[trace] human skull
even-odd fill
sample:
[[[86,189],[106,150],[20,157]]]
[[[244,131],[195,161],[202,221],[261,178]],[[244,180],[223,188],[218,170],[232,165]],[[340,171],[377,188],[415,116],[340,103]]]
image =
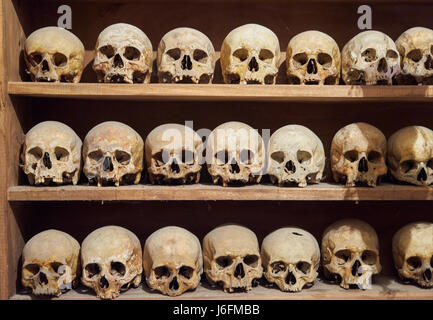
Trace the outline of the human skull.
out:
[[[82,141],[70,127],[62,123],[54,121],[46,121],[38,124],[31,129],[26,135],[21,158],[23,163],[22,167],[25,174],[26,174],[31,185],[48,184],[52,182],[58,184],[66,184],[70,183],[77,184],[81,173],[81,153]]]
[[[72,237],[68,234],[57,230],[46,230],[32,237],[25,245],[22,254],[23,263],[22,270],[22,277],[21,281],[24,287],[30,287],[34,295],[50,295],[59,296],[64,292],[78,285],[80,269],[79,262],[80,247],[79,243]]]
[[[25,43],[24,56],[28,71],[33,81],[40,82],[69,82],[76,83],[80,82],[81,77],[84,67],[84,55],[85,51],[82,43],[79,38],[69,31],[59,27],[45,27],[35,31],[26,39]]]
[[[317,183],[321,181],[325,164],[325,155],[323,145],[320,139],[309,129],[300,125],[287,125],[277,130],[270,138],[268,151],[269,155],[268,164],[268,173],[272,182],[283,186],[289,183],[295,183],[300,187],[306,187],[308,183]]]
[[[395,266],[401,278],[405,279],[409,279],[417,283],[422,287],[427,288],[433,288],[433,223],[429,222],[415,222],[407,225],[400,229],[393,237],[393,256]]]
[[[131,183],[138,184],[141,178],[141,172],[143,169],[143,154],[144,144],[140,135],[133,129],[127,125],[119,122],[110,121],[99,124],[89,131],[84,141],[83,156],[85,162],[84,167],[84,172],[90,182],[97,181],[98,187],[109,182],[113,182],[117,186],[124,183]]]
[[[317,272],[320,262],[320,248],[315,238],[308,232],[299,228],[289,227],[285,227],[277,230],[266,236],[262,243],[261,252],[262,263],[264,268],[264,275],[269,282],[274,283],[283,291],[300,292],[306,284],[313,284],[319,272]]]
[[[186,126],[175,124],[164,124],[156,128],[147,136],[145,144],[146,162],[150,180],[152,184],[167,183],[198,183],[200,179],[200,172],[203,161],[203,143],[199,135],[192,129]]]
[[[207,234],[203,240],[203,249],[204,269],[206,277],[211,284],[218,284],[222,285],[225,292],[231,292],[239,288],[251,291],[254,280],[262,277],[263,270],[261,262],[258,240],[256,236],[250,229],[236,225],[227,225],[216,228]]]
[[[426,85],[433,84],[433,30],[422,27],[415,27],[407,30],[396,40],[396,45],[401,57],[401,69],[402,73],[396,78],[399,84],[424,84]]]
[[[256,183],[260,182],[264,164],[265,151],[262,139],[258,132],[248,125],[240,122],[227,122],[214,129],[208,137],[206,149],[206,159],[208,171],[212,177],[214,183],[217,184],[219,180],[225,188],[230,183],[246,183],[251,182]]]
[[[334,179],[337,183],[345,183],[346,186],[355,186],[355,182],[360,182],[365,183],[369,186],[374,187],[387,172],[387,167],[385,163],[386,157],[386,139],[382,132],[373,126],[366,123],[354,123],[346,126],[339,130],[335,135],[332,141],[331,148],[331,168]]]
[[[330,85],[335,85],[339,83],[341,63],[340,50],[335,40],[328,35],[319,31],[307,31],[299,34],[292,38],[288,44],[286,58],[287,73],[289,84],[298,84],[307,85],[311,84]]]
[[[426,186],[433,183],[433,131],[423,126],[410,126],[399,130],[392,135],[388,141],[388,163],[392,177],[398,180],[417,185],[422,185]]]
[[[224,40],[222,46],[220,59],[224,82],[228,84],[275,84],[279,67],[280,55],[280,50],[279,41],[276,35],[269,29],[263,26],[255,24],[246,24],[231,31]]]
[[[143,264],[148,286],[153,290],[157,290],[164,294],[171,296],[177,296],[189,290],[192,290],[198,287],[203,271],[203,263],[202,252],[200,242],[196,236],[190,232],[182,228],[173,226],[169,226],[155,231],[146,241],[143,256]]]
[[[379,244],[377,235],[374,229],[368,224],[363,221],[355,219],[344,219],[336,222],[327,228],[323,234],[321,251],[322,257],[322,264],[324,268],[324,273],[327,278],[336,277],[340,282],[340,286],[348,290],[351,285],[357,285],[361,290],[370,289],[373,275],[380,273],[381,267],[379,256]]]
[[[112,83],[149,83],[152,70],[153,56],[152,45],[148,37],[138,28],[132,25],[123,23],[118,23],[107,27],[99,35],[95,48],[95,56],[93,68],[96,73],[99,82]]]
[[[212,82],[215,65],[215,51],[211,42],[207,36],[198,30],[182,27],[184,28],[177,28],[168,32],[161,40],[158,47],[158,74],[160,82],[171,83],[210,83]]]
[[[368,85],[381,84],[392,84],[392,78],[396,75],[400,73],[400,57],[395,44],[391,38],[382,32],[372,30],[368,30],[360,33],[351,39],[343,48],[341,53],[342,61],[342,77],[345,83],[349,85],[357,85],[364,84]]]
[[[138,287],[141,281],[142,273],[142,251],[139,239],[130,231],[124,228],[117,226],[107,226],[98,229],[89,234],[84,240],[82,244],[81,256],[82,272],[82,283],[86,286],[92,288],[95,292],[98,298],[105,299],[113,299],[119,296],[121,291],[125,291],[131,286]]]

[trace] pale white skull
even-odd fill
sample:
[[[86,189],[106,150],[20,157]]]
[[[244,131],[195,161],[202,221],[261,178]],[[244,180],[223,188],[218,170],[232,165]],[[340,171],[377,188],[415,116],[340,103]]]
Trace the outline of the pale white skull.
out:
[[[343,48],[341,53],[342,63],[342,77],[345,83],[349,85],[355,85],[364,84],[368,85],[383,84],[392,84],[392,80],[394,76],[400,73],[400,57],[395,44],[391,38],[382,32],[372,30],[368,30],[360,33],[351,39]]]
[[[402,33],[395,43],[401,57],[401,69],[402,73],[396,78],[399,84],[422,84],[429,85],[433,84],[433,30],[422,27],[415,27],[409,29]]]
[[[408,279],[417,283],[422,287],[427,288],[433,288],[433,223],[429,222],[415,222],[407,225],[400,229],[394,236],[392,246],[394,262],[396,268],[401,278]]]
[[[27,66],[28,71],[33,81],[40,82],[69,82],[76,83],[80,82],[81,77],[84,67],[84,55],[85,51],[82,43],[79,38],[69,31],[58,27],[45,27],[35,31],[26,39],[24,52],[24,56]]]
[[[164,35],[159,44],[158,49],[158,72],[159,82],[170,83],[210,83],[212,82],[216,59],[214,47],[208,37],[200,31],[190,28],[182,27],[170,31]]]
[[[109,121],[100,124],[94,127],[85,137],[83,150],[84,166],[84,172],[90,182],[96,181],[99,186],[113,181],[116,186],[129,183],[138,184],[141,178],[141,172],[143,169],[143,160],[144,144],[140,135],[133,129],[127,125],[119,122]]]
[[[147,136],[145,144],[146,163],[150,181],[152,184],[171,183],[198,183],[200,179],[200,173],[201,167],[204,161],[203,156],[203,143],[199,135],[192,129],[186,126],[177,124],[164,124],[156,128]]]
[[[23,163],[22,167],[28,178],[30,184],[48,184],[52,182],[58,184],[66,184],[70,183],[77,184],[81,173],[81,153],[82,141],[70,127],[62,123],[54,121],[46,121],[38,124],[31,129],[26,135],[21,158]]]
[[[224,82],[228,84],[275,84],[279,67],[280,55],[280,51],[279,40],[273,31],[263,26],[255,24],[246,24],[231,31],[224,40],[222,46],[220,60]]]
[[[80,247],[79,243],[72,237],[68,234],[57,230],[46,230],[32,237],[25,245],[22,254],[23,263],[22,270],[22,277],[21,281],[24,286],[30,288],[35,295],[50,295],[59,296],[64,292],[78,285],[78,281],[80,272],[80,260],[79,262]]]
[[[388,163],[391,174],[397,180],[417,185],[422,185],[426,186],[433,183],[433,131],[423,126],[410,126],[399,130],[392,135],[388,141]]]
[[[149,83],[152,70],[153,56],[152,45],[149,39],[143,31],[133,25],[122,23],[118,23],[107,27],[99,35],[95,48],[95,57],[93,67],[97,75],[99,82],[112,83]]]
[[[316,239],[308,232],[302,229],[293,227],[285,227],[277,230],[269,234],[263,241],[261,249],[261,256],[264,269],[264,275],[269,282],[274,283],[283,291],[298,292],[302,290],[305,285],[313,284],[318,274],[318,270],[320,262],[320,249]]]
[[[379,254],[379,244],[377,235],[375,231],[370,225],[363,221],[355,219],[344,219],[336,222],[327,228],[323,234],[321,251],[322,257],[322,264],[324,268],[324,273],[327,278],[336,278],[342,288],[349,289],[351,285],[355,285],[360,289],[370,289],[373,275],[380,273],[381,269]]]
[[[236,225],[224,225],[216,228],[207,234],[203,240],[203,248],[204,270],[208,281],[212,284],[217,284],[222,286],[225,292],[232,292],[236,289],[251,290],[255,279],[261,279],[263,272],[258,241],[256,235],[248,228]]]
[[[131,286],[138,287],[141,281],[142,273],[142,251],[139,239],[130,231],[124,228],[117,226],[107,226],[95,230],[86,237],[82,243],[81,257],[82,271],[82,276],[81,280],[84,285],[93,289],[99,299],[113,299],[119,296],[121,292],[127,290]]]
[[[335,85],[339,83],[341,64],[340,50],[335,40],[328,35],[319,31],[312,30],[303,32],[293,37],[290,41],[287,48],[286,59],[287,75],[289,84],[295,84],[308,85],[312,84],[329,85]]]
[[[224,187],[231,183],[258,183],[260,182],[265,160],[265,155],[264,144],[262,138],[256,130],[244,123],[232,121],[223,124],[214,129],[209,136],[207,140],[206,153],[206,159],[208,171],[216,185],[220,181]]]
[[[155,231],[146,241],[143,256],[143,264],[148,286],[153,290],[157,290],[164,294],[171,296],[177,296],[187,291],[197,288],[200,282],[203,271],[203,263],[202,252],[200,242],[196,236],[187,230],[176,226],[170,226]]]
[[[317,183],[321,181],[325,164],[325,155],[323,145],[320,139],[309,129],[300,125],[287,125],[277,130],[270,138],[268,150],[269,157],[268,162],[268,173],[272,182],[282,186],[291,183],[295,183],[300,187],[306,187],[308,183]]]
[[[331,168],[335,182],[343,183],[347,186],[355,186],[355,182],[361,182],[373,187],[380,183],[380,179],[387,173],[386,158],[386,139],[382,132],[373,126],[366,123],[354,123],[346,126],[339,130],[335,135],[332,141],[331,148]]]

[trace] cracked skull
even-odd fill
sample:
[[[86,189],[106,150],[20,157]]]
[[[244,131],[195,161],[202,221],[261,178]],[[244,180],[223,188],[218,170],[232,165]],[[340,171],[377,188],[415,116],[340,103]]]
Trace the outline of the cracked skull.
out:
[[[94,290],[98,298],[105,299],[113,299],[119,296],[121,292],[126,290],[131,286],[138,287],[141,281],[142,273],[142,251],[139,239],[133,233],[126,229],[118,226],[107,226],[98,229],[89,234],[84,240],[82,244],[81,257],[82,269],[82,283],[86,286]]]
[[[373,126],[366,123],[354,123],[346,126],[339,130],[335,135],[332,141],[331,148],[331,168],[334,180],[338,183],[342,183],[348,186],[355,186],[355,182],[361,182],[373,187],[379,183],[382,176],[386,175],[387,171],[387,167],[385,163],[386,157],[386,139],[382,132]]]
[[[410,183],[416,185],[426,186],[433,183],[433,131],[423,126],[410,126],[399,130],[392,135],[388,141],[388,163],[392,177],[399,181]]]
[[[50,295],[59,296],[64,292],[78,285],[78,281],[80,270],[79,261],[80,245],[75,239],[66,233],[55,230],[46,230],[34,236],[28,241],[24,247],[22,255],[23,263],[21,280],[24,287],[31,288],[34,295]]]
[[[117,186],[121,184],[138,184],[141,178],[141,172],[143,169],[143,154],[144,144],[140,135],[133,129],[127,125],[119,122],[110,121],[99,124],[89,131],[84,141],[83,156],[85,162],[84,167],[84,172],[90,182],[96,181],[99,186],[112,182]]]
[[[156,128],[147,136],[145,144],[146,162],[150,180],[152,184],[171,183],[198,183],[200,179],[200,172],[203,162],[203,142],[199,135],[192,129],[186,126],[177,124],[164,124]]]
[[[298,292],[302,290],[305,285],[313,284],[319,272],[317,272],[320,262],[320,248],[315,238],[308,232],[298,228],[288,227],[279,229],[266,236],[262,243],[261,256],[264,269],[264,275],[269,282],[274,283],[283,291]]]
[[[177,296],[189,290],[192,290],[198,287],[203,271],[203,262],[201,246],[197,237],[190,232],[180,227],[170,226],[158,230],[151,235],[146,241],[143,256],[144,270],[148,286],[153,290],[157,290],[164,294],[171,296]]]
[[[206,277],[211,284],[218,284],[222,286],[225,292],[232,292],[236,289],[243,289],[247,291],[252,289],[254,280],[262,277],[263,270],[261,265],[261,261],[258,241],[256,236],[250,229],[236,225],[227,225],[216,228],[207,234],[203,240],[203,247],[204,269]]]
[[[392,39],[385,34],[378,31],[368,30],[360,33],[351,39],[344,47],[341,53],[342,63],[342,77],[345,83],[349,85],[360,85],[364,84],[368,85],[383,84],[391,85],[393,77],[400,73],[400,57],[395,44]]]
[[[34,31],[26,40],[25,45],[24,56],[28,71],[33,81],[40,82],[64,82],[79,83],[84,67],[84,47],[79,38],[67,30],[57,27],[46,27]]]
[[[228,84],[275,84],[279,67],[280,53],[279,41],[276,35],[269,29],[263,26],[255,24],[246,24],[231,31],[224,40],[222,46],[220,59],[224,82]]]
[[[172,83],[210,83],[212,82],[215,65],[215,51],[211,42],[207,36],[198,30],[182,27],[170,31],[162,38],[158,48],[158,70],[159,82]]]
[[[259,183],[261,179],[264,163],[265,152],[262,138],[257,131],[248,125],[240,122],[227,122],[215,128],[209,136],[207,141],[206,152],[206,159],[208,171],[216,185],[220,181],[224,187],[230,183]]]
[[[433,30],[421,27],[415,27],[405,31],[396,41],[396,45],[401,57],[401,69],[402,73],[398,76],[396,78],[399,84],[405,85],[410,84],[422,84],[429,85],[433,84]]]
[[[404,279],[408,279],[413,281],[425,288],[433,288],[433,223],[429,222],[415,222],[407,225],[400,229],[394,236],[392,246],[394,262],[395,266],[398,271],[400,277]]]
[[[98,38],[95,49],[96,53],[93,68],[96,73],[99,82],[112,83],[149,83],[152,70],[153,56],[152,45],[148,37],[139,29],[133,25],[122,23],[118,23],[108,27],[101,32]]]
[[[286,57],[287,75],[289,84],[297,84],[308,85],[312,84],[329,85],[335,85],[339,83],[341,63],[340,51],[336,42],[328,35],[319,31],[307,31],[297,35],[291,39],[288,45]]]
[[[351,285],[355,285],[360,289],[370,289],[373,275],[380,273],[381,269],[381,265],[379,259],[379,244],[377,235],[374,229],[368,224],[360,220],[354,219],[344,219],[336,222],[326,229],[323,235],[321,251],[325,277],[329,279],[335,278],[340,282],[340,286],[348,290]]]
[[[40,123],[32,128],[26,135],[21,158],[23,163],[22,167],[25,174],[26,174],[31,185],[48,184],[52,182],[58,184],[66,184],[70,183],[77,184],[81,173],[81,153],[82,141],[70,127],[62,123],[54,121],[47,121]]]
[[[308,183],[318,183],[322,178],[325,162],[325,155],[323,145],[321,141],[312,131],[305,127],[300,125],[287,125],[277,130],[270,138],[268,151],[269,155],[268,164],[268,173],[272,182],[282,186],[291,183],[295,183],[300,187],[306,187]]]

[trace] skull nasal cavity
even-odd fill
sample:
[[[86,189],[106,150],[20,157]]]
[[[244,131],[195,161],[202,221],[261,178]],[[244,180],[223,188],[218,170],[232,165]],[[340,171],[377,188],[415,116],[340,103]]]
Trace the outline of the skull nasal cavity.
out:
[[[244,271],[243,264],[241,263],[239,263],[236,267],[234,275],[236,279],[237,278],[241,279],[245,277],[245,273]]]
[[[185,55],[182,60],[181,65],[183,70],[191,70],[192,68],[192,64],[191,59],[189,55]]]
[[[259,66],[254,56],[250,61],[248,67],[249,67],[249,71],[256,72],[259,70]]]
[[[45,285],[48,284],[48,280],[46,276],[43,272],[40,272],[39,277],[39,282],[41,285]]]
[[[43,163],[46,168],[51,169],[52,167],[52,162],[51,162],[49,154],[46,152],[45,151],[43,159]]]
[[[294,276],[292,272],[289,272],[285,280],[286,283],[290,285],[295,285],[297,281],[295,276]]]
[[[177,280],[177,277],[174,277],[172,281],[170,282],[169,287],[170,290],[177,291],[179,288],[179,284]]]
[[[307,73],[312,74],[317,74],[317,65],[315,59],[310,59],[307,66]]]
[[[108,280],[104,277],[106,276],[102,276],[99,281],[99,283],[100,287],[105,289],[109,287],[109,285]]]
[[[42,71],[50,71],[49,65],[47,61],[45,60],[43,60],[42,67]]]
[[[429,70],[433,69],[433,60],[431,56],[429,55],[428,55],[426,60],[424,64],[425,68]]]
[[[388,66],[385,58],[381,58],[378,65],[378,72],[381,72],[386,73],[388,70]]]
[[[116,54],[113,61],[113,67],[118,68],[123,68],[124,66],[124,64],[122,59],[120,55],[118,54]]]
[[[231,166],[230,171],[232,173],[238,173],[240,172],[240,168],[236,161],[229,166]]]
[[[170,167],[173,172],[178,173],[180,172],[180,168],[178,164],[176,159],[174,159]]]
[[[423,272],[423,277],[426,282],[430,282],[432,279],[432,273],[430,269],[426,269],[424,273]]]
[[[417,180],[420,181],[425,181],[427,180],[427,176],[426,172],[424,168],[422,168],[419,173],[417,177]]]
[[[359,162],[358,167],[358,171],[361,172],[367,172],[368,170],[368,162],[366,158],[364,157],[363,156]]]
[[[286,168],[289,172],[294,173],[296,172],[296,167],[293,162],[292,160],[291,160],[287,162],[285,168],[286,166]]]
[[[110,172],[114,170],[113,164],[111,158],[112,157],[105,157],[103,164],[103,171],[105,171]]]
[[[358,276],[362,275],[361,264],[359,261],[360,260],[356,260],[352,267],[352,275],[354,276]]]

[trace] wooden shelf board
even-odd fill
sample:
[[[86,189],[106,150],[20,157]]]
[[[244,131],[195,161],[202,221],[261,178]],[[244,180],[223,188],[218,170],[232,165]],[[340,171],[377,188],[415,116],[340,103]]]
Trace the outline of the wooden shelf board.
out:
[[[412,200],[433,200],[433,187],[423,187],[404,185],[383,184],[375,188],[365,187],[359,187],[347,188],[341,185],[326,183],[321,183],[316,185],[310,185],[306,188],[288,187],[281,188],[273,185],[253,185],[238,187],[223,187],[215,185],[198,184],[194,185],[172,186],[139,185],[115,187],[102,187],[78,185],[45,187],[25,186],[17,186],[8,188],[8,201],[108,201],[139,200],[201,200],[272,200],[276,201],[293,200]]]
[[[250,85],[203,84],[199,85],[189,84],[110,84],[88,83],[71,84],[59,83],[8,82],[8,93],[12,95],[38,97],[60,98],[97,99],[153,100],[217,100],[221,101],[228,100],[259,101],[354,101],[361,100],[394,101],[418,101],[429,100],[433,98],[433,86],[347,86],[343,85],[335,86],[301,86],[280,84],[272,86]]]
[[[282,292],[275,287],[267,287],[260,285],[247,292],[225,293],[219,288],[214,288],[210,287],[206,284],[202,284],[194,291],[189,292],[177,297],[169,297],[156,292],[152,292],[146,287],[140,287],[135,289],[131,289],[121,294],[118,298],[120,300],[302,300],[306,299],[319,300],[382,300],[433,300],[433,289],[423,289],[413,285],[408,284],[404,284],[395,279],[387,277],[381,276],[375,279],[371,289],[367,290],[353,289],[346,290],[335,284],[327,283],[320,279],[317,280],[313,286],[298,293],[292,293]],[[92,300],[97,299],[93,292],[85,288],[78,288],[78,289],[70,291],[60,297],[54,299],[67,300]],[[16,300],[47,299],[26,294],[16,294],[10,298]]]

